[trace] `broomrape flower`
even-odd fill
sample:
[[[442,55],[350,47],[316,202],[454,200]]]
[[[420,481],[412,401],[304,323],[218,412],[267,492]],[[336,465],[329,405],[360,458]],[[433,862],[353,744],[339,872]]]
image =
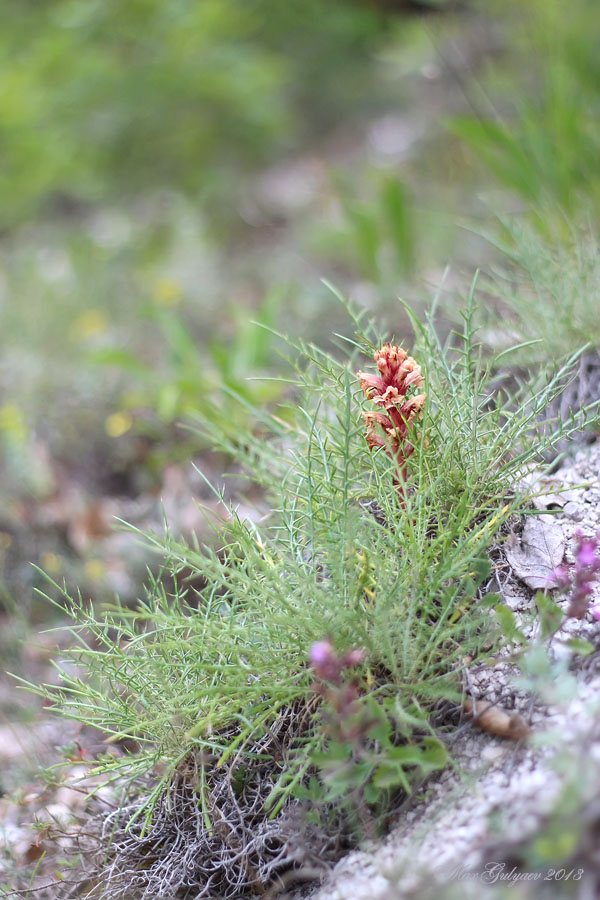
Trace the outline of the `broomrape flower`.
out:
[[[363,394],[377,406],[379,410],[363,412],[366,428],[366,436],[370,449],[381,447],[397,462],[397,484],[401,494],[401,483],[407,480],[406,464],[414,449],[410,439],[410,434],[414,421],[422,416],[426,397],[426,392],[407,394],[411,388],[418,390],[424,383],[421,366],[400,347],[386,343],[373,355],[380,375],[371,374],[360,371],[357,374]]]

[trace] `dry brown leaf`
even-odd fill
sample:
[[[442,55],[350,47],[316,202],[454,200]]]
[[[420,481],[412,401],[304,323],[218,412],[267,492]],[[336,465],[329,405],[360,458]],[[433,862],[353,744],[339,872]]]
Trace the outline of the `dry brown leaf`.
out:
[[[561,564],[564,556],[566,543],[562,527],[550,516],[543,515],[528,517],[520,537],[512,534],[506,546],[506,556],[517,577],[533,590],[552,587],[552,574]]]
[[[478,700],[475,705],[469,698],[464,703],[463,707],[468,716],[474,719],[474,724],[488,733],[513,740],[519,740],[527,737],[532,731],[520,714],[508,711],[488,701]]]

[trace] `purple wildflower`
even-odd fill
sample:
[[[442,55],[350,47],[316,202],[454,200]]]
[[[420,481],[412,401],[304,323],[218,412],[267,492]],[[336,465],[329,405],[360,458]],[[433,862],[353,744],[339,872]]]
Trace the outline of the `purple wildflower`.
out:
[[[366,653],[363,649],[351,649],[341,656],[337,654],[332,643],[328,638],[313,644],[309,652],[309,658],[317,679],[315,690],[324,700],[324,720],[328,734],[333,740],[355,744],[362,741],[373,723],[360,708],[359,701],[360,692],[358,684],[354,681],[347,681],[344,676],[345,671],[358,665],[365,659]]]
[[[579,529],[576,533],[578,541],[578,546],[576,552],[576,564],[580,567],[593,567],[597,568],[600,564],[600,560],[596,553],[598,546],[600,535],[597,535],[593,538],[585,538]]]
[[[575,534],[576,539],[575,554],[575,564],[573,572],[573,589],[567,614],[576,618],[583,618],[589,608],[589,601],[593,591],[594,582],[597,581],[597,574],[600,567],[600,560],[596,552],[600,538],[599,534],[592,538],[586,538],[579,528]]]
[[[600,571],[600,558],[597,553],[600,542],[600,532],[594,537],[585,537],[579,528],[575,533],[575,546],[574,550],[575,564],[571,566],[561,566],[550,574],[549,582],[563,592],[570,591],[567,616],[575,618],[583,618],[589,610],[590,599]],[[592,609],[593,617],[600,620],[600,604]]]
[[[340,661],[336,653],[332,644],[329,640],[323,640],[313,644],[310,650],[309,655],[310,661],[318,677],[323,680],[335,682],[339,680],[341,672],[341,668]]]
[[[347,652],[342,659],[344,667],[352,667],[361,663],[364,659],[366,654],[363,649],[354,649]]]
[[[546,579],[548,588],[556,588],[562,591],[566,590],[572,581],[570,576],[571,570],[569,566],[565,565],[561,565],[552,571]]]
[[[361,649],[352,649],[341,657],[336,653],[332,643],[328,638],[313,644],[309,652],[309,658],[317,676],[322,680],[339,683],[341,679],[343,670],[360,664],[366,656],[365,651]]]
[[[324,640],[314,643],[312,646],[309,653],[310,660],[313,666],[320,667],[327,664],[335,654],[334,651],[333,646],[329,640]]]

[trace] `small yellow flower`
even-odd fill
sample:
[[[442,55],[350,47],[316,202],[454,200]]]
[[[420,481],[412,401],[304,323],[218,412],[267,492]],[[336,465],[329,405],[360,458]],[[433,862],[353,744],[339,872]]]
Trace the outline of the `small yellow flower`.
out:
[[[95,309],[90,309],[78,316],[73,322],[71,328],[72,336],[76,338],[88,339],[104,333],[107,329],[109,321],[107,314],[103,310]]]
[[[133,422],[132,416],[127,411],[118,411],[108,416],[105,422],[105,430],[110,437],[117,438],[121,436],[131,429]]]
[[[50,552],[44,552],[41,556],[40,560],[41,566],[48,574],[53,575],[58,574],[62,567],[61,558],[57,555]]]
[[[182,300],[182,289],[181,284],[173,279],[163,278],[158,281],[154,287],[153,296],[154,302],[158,305],[168,307],[176,306]]]
[[[103,578],[105,574],[105,565],[100,559],[90,559],[85,564],[84,569],[86,577],[91,580],[97,581]]]
[[[0,407],[0,430],[12,444],[21,445],[25,443],[29,435],[28,428],[22,411],[16,404],[6,404]]]

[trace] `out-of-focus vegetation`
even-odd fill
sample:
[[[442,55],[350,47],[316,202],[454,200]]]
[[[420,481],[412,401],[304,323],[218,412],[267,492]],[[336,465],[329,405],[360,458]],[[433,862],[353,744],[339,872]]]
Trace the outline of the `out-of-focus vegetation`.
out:
[[[130,375],[138,387],[125,390],[119,400],[120,411],[107,421],[109,433],[117,437],[132,425],[132,414],[137,410],[151,410],[156,414],[154,423],[146,420],[145,424],[159,439],[161,430],[185,420],[189,415],[210,410],[210,417],[215,423],[221,420],[229,426],[237,418],[248,421],[243,408],[233,409],[227,398],[227,391],[233,391],[246,402],[266,405],[281,394],[281,384],[267,375],[273,371],[273,337],[280,294],[274,291],[268,294],[255,312],[255,321],[249,319],[247,311],[231,309],[226,312],[233,326],[227,341],[218,335],[207,338],[203,353],[186,327],[184,320],[170,306],[178,301],[179,289],[177,283],[165,281],[157,283],[153,304],[142,309],[142,314],[157,326],[166,351],[165,368],[158,372],[149,360],[138,357],[125,349],[107,348],[100,349],[91,355],[91,361]]]
[[[191,413],[231,416],[226,391],[233,389],[253,403],[271,403],[285,388],[270,379],[280,371],[275,331],[321,338],[339,324],[340,312],[322,277],[341,287],[359,304],[379,313],[397,336],[408,327],[395,297],[427,294],[450,260],[455,264],[447,295],[462,281],[461,270],[483,263],[497,251],[472,235],[481,228],[494,231],[493,211],[518,203],[542,236],[526,242],[504,227],[495,232],[511,251],[509,278],[497,278],[490,292],[509,316],[508,332],[551,335],[556,351],[573,352],[595,329],[581,291],[591,292],[594,277],[579,238],[565,241],[567,216],[597,217],[598,66],[594,48],[596,4],[582,0],[566,6],[558,2],[439,4],[431,15],[417,14],[414,4],[319,0],[290,5],[274,0],[141,0],[125,4],[87,0],[8,1],[0,12],[0,453],[6,589],[29,592],[31,577],[12,558],[40,560],[61,547],[47,532],[28,549],[36,505],[53,505],[73,480],[86,505],[107,492],[134,496],[147,489],[161,490],[162,467],[202,449],[177,427]],[[559,288],[546,277],[558,267],[573,274]]]
[[[6,668],[45,682],[54,645],[31,646],[32,626],[47,625],[49,607],[32,598],[44,579],[32,562],[67,589],[99,601],[120,593],[125,614],[139,593],[148,556],[114,528],[116,516],[144,532],[163,529],[165,517],[176,536],[205,528],[196,497],[216,516],[205,482],[189,480],[191,457],[230,501],[222,470],[236,464],[208,452],[204,438],[179,426],[196,416],[225,435],[232,431],[265,440],[251,417],[283,397],[297,404],[296,386],[280,379],[280,332],[314,339],[339,359],[329,340],[342,318],[342,307],[322,279],[334,284],[399,340],[410,331],[397,295],[407,296],[417,310],[439,284],[441,331],[450,330],[457,317],[452,305],[477,266],[489,271],[481,280],[486,338],[498,348],[521,342],[519,366],[572,355],[587,341],[600,348],[597,308],[600,127],[600,7],[596,0],[406,0],[4,0],[0,7],[0,644]],[[0,709],[15,719],[37,710],[0,677]],[[261,493],[247,485],[240,501],[250,520],[264,513]],[[448,491],[470,472],[441,473]]]
[[[57,482],[47,455],[72,468],[87,468],[86,481],[102,481],[107,459],[135,457],[138,451],[130,436],[140,432],[171,441],[171,430],[158,433],[195,407],[200,409],[221,381],[239,390],[246,375],[272,374],[276,362],[267,333],[248,323],[250,319],[286,329],[329,314],[322,304],[331,294],[317,285],[320,275],[334,275],[337,256],[321,252],[317,228],[340,233],[339,216],[323,226],[338,202],[325,165],[318,161],[316,176],[283,172],[282,181],[254,189],[260,168],[284,164],[291,155],[320,153],[327,138],[361,117],[384,111],[399,98],[396,82],[382,80],[379,53],[393,31],[412,33],[412,21],[385,17],[376,6],[360,2],[313,0],[292,6],[272,0],[99,3],[94,0],[48,0],[42,3],[7,2],[0,13],[0,326],[4,342],[0,370],[0,439],[5,491],[13,498],[52,496]],[[272,397],[274,387],[254,382],[248,389],[254,399]],[[341,263],[348,272],[355,268],[350,254]],[[97,367],[100,358],[120,365]]]
[[[600,211],[600,57],[598,53],[598,35],[600,27],[600,8],[593,0],[575,0],[567,5],[559,0],[530,0],[524,3],[487,4],[494,21],[501,56],[485,61],[475,81],[466,87],[475,112],[454,118],[451,130],[468,144],[472,151],[471,163],[488,174],[518,202],[518,208],[531,217],[542,232],[547,234],[559,227],[564,232],[568,221],[591,208],[596,219]]]
[[[4,404],[2,439],[8,454],[8,478],[25,489],[50,487],[28,449],[28,436],[39,435],[68,460],[81,456],[82,448],[126,434],[133,392],[159,420],[174,419],[200,391],[190,385],[190,364],[207,379],[248,362],[247,321],[263,301],[268,278],[255,276],[252,249],[231,272],[232,242],[258,229],[249,226],[246,195],[249,174],[319,140],[347,118],[367,109],[377,87],[375,51],[384,29],[383,15],[367,4],[310,0],[300,5],[283,5],[275,0],[187,0],[166,4],[152,0],[124,4],[91,0],[46,0],[42,3],[8,1],[0,13],[0,322],[4,344],[0,374],[0,405]],[[100,374],[90,361],[98,350],[143,359],[134,376],[130,365]],[[184,363],[172,340],[176,330],[187,331],[199,349],[193,364],[189,346]],[[245,345],[227,360],[217,348],[233,334]],[[138,384],[145,363],[146,376],[154,375],[156,390]],[[160,322],[145,313],[151,307],[166,307]],[[202,358],[203,335],[209,336],[211,362]],[[288,275],[271,280],[275,290]]]
[[[490,297],[497,299],[485,312],[485,318],[498,343],[509,344],[519,338],[537,341],[522,351],[529,361],[536,357],[541,361],[551,357],[557,359],[588,344],[593,351],[600,347],[600,317],[596,300],[600,278],[600,262],[597,231],[588,221],[586,225],[566,231],[561,240],[542,237],[534,224],[514,221],[503,221],[497,245],[505,265],[490,268],[486,282]],[[503,312],[502,321],[498,317],[499,304]]]
[[[9,0],[3,6],[0,36],[0,221],[5,227],[38,214],[77,209],[78,204],[103,204],[166,187],[190,193],[193,197],[231,203],[240,175],[259,163],[266,163],[344,116],[360,99],[366,106],[369,96],[368,50],[382,30],[381,18],[369,4],[307,0],[301,4],[282,4],[275,0],[178,0],[172,3],[150,0],[122,3],[117,0],[45,0],[41,3]]]
[[[560,348],[574,352],[583,334],[595,334],[580,288],[579,240],[565,241],[568,217],[597,217],[600,74],[594,50],[598,8],[591,0],[510,3],[434,4],[431,15],[415,14],[415,4],[317,0],[285,5],[276,0],[139,0],[126,4],[93,0],[7,1],[0,12],[0,326],[3,344],[0,362],[0,468],[9,537],[23,516],[23,502],[52,500],[66,469],[87,494],[117,489],[131,493],[160,480],[160,465],[181,456],[177,421],[193,412],[229,415],[220,385],[267,404],[283,389],[268,380],[245,381],[278,372],[277,343],[268,329],[317,337],[335,329],[340,315],[321,277],[340,285],[358,304],[379,312],[397,335],[408,325],[394,300],[399,293],[413,295],[438,282],[449,259],[460,283],[462,266],[479,265],[496,252],[471,233],[494,225],[492,212],[517,202],[541,234],[536,249],[501,229],[524,281],[516,292],[497,280],[493,292],[521,330],[553,332],[554,306],[561,313]],[[573,275],[567,315],[564,289],[551,289],[545,257]],[[531,316],[531,286],[548,317]],[[455,226],[468,221],[471,234]]]

